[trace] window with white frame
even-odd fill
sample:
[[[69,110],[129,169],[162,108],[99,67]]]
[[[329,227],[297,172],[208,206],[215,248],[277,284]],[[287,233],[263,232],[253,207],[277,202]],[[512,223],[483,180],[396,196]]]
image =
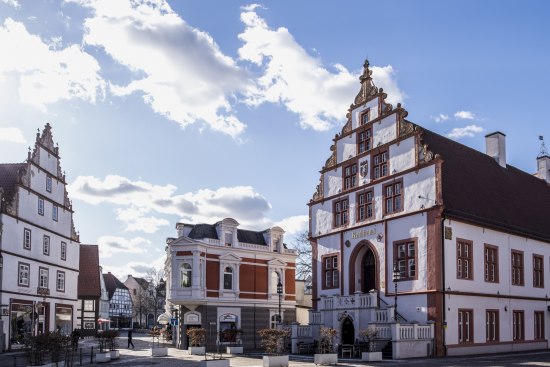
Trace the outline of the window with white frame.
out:
[[[226,290],[232,290],[233,288],[233,270],[230,266],[226,266],[224,269],[223,280],[223,288]]]
[[[52,192],[52,177],[48,175],[46,178],[46,191],[48,192]]]
[[[58,221],[58,207],[57,205],[53,205],[52,208],[52,218],[54,221]]]
[[[60,252],[61,256],[61,260],[66,260],[67,254],[67,246],[66,242],[61,242],[61,247]]]
[[[43,216],[44,214],[44,199],[39,197],[38,200],[38,214]]]
[[[282,284],[281,277],[278,271],[272,271],[271,274],[271,291],[272,293],[276,293],[277,291],[277,286],[279,283],[280,281]]]
[[[192,266],[188,263],[182,263],[180,271],[181,287],[186,288],[191,287],[192,283]]]
[[[45,255],[49,255],[50,253],[50,237],[46,235],[44,235],[43,240],[43,254]]]
[[[94,308],[95,303],[94,300],[84,300],[84,311],[94,311],[95,306]]]
[[[39,288],[43,288],[47,289],[48,288],[48,284],[49,272],[47,268],[40,267],[39,270]]]
[[[30,250],[31,248],[31,230],[27,228],[24,228],[24,241],[23,246],[24,244],[24,249]]]
[[[30,266],[29,264],[25,263],[19,263],[18,266],[18,285],[27,287],[29,286]]]
[[[65,290],[65,273],[61,271],[57,271],[57,276],[56,287],[57,291],[64,292]]]

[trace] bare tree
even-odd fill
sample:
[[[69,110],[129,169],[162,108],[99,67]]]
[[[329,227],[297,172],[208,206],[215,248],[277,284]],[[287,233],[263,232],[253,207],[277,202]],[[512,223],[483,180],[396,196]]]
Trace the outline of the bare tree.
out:
[[[149,294],[151,303],[151,310],[153,310],[154,316],[154,324],[157,320],[159,315],[164,312],[165,298],[166,293],[165,274],[164,270],[160,269],[156,269],[152,268],[146,275],[146,279],[149,283]]]
[[[305,280],[306,283],[311,281],[312,267],[312,250],[307,230],[299,232],[296,236],[295,240],[292,244],[292,247],[297,251],[296,270],[296,278],[300,280]]]

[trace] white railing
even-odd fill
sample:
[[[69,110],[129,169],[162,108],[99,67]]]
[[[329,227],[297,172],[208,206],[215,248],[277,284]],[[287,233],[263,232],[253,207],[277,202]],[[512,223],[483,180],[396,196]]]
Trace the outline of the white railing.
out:
[[[294,249],[290,249],[286,248],[288,249],[283,249],[283,253],[288,254],[295,254],[298,252]]]
[[[322,297],[321,306],[321,310],[345,309],[362,308],[372,308],[378,306],[377,297],[377,293],[370,293],[364,294],[359,292],[353,295],[343,296],[338,295],[330,297]]]
[[[386,323],[392,320],[392,318],[389,313],[388,310],[376,310],[375,315],[375,322],[378,323]]]
[[[396,324],[396,330],[397,340],[420,340],[433,339],[433,324],[427,325],[410,324],[406,325]]]
[[[310,326],[297,326],[297,328],[296,332],[298,337],[311,337],[312,335],[312,330]]]
[[[376,337],[378,339],[391,339],[391,330],[390,326],[375,326],[376,332],[377,332]]]
[[[321,324],[322,322],[322,315],[320,312],[314,311],[310,311],[309,314],[309,324]]]
[[[399,333],[399,340],[410,340],[415,339],[414,336],[414,329],[412,325],[409,326],[405,325],[400,325],[397,329]]]
[[[269,252],[269,246],[255,244],[240,242],[238,243],[238,247],[253,249],[258,250],[265,252]]]
[[[210,244],[219,245],[221,245],[221,241],[216,239],[206,238],[205,237],[206,242]]]

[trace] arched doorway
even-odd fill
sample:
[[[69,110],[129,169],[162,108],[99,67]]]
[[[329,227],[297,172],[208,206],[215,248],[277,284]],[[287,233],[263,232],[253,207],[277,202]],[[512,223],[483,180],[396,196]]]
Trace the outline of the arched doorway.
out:
[[[376,289],[376,260],[373,251],[369,248],[368,248],[363,258],[362,265],[362,273],[361,280],[362,278],[361,286],[361,290],[363,293],[367,293],[373,289]]]
[[[355,342],[355,335],[354,326],[352,320],[348,317],[346,317],[343,322],[341,328],[341,343],[344,344],[354,344]]]

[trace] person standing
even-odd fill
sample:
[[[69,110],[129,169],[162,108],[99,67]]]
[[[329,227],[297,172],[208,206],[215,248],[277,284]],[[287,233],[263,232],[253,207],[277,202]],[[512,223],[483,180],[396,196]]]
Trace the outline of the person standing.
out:
[[[128,347],[129,349],[131,344],[132,348],[133,349],[135,348],[133,343],[132,340],[132,334],[133,330],[129,328],[127,337],[128,339]]]

